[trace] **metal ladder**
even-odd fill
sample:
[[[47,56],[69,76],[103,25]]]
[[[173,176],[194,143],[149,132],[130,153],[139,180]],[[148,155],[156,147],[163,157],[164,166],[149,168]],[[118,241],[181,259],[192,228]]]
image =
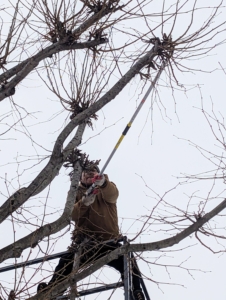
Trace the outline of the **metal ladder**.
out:
[[[132,295],[131,275],[132,269],[130,265],[131,263],[131,259],[135,258],[134,257],[133,253],[129,252],[128,254],[124,255],[124,282],[119,282],[111,284],[105,285],[102,287],[98,287],[79,292],[77,296],[79,297],[91,295],[91,294],[103,292],[109,290],[115,289],[124,286],[125,296],[125,300],[134,300],[133,293]],[[144,281],[142,277],[140,277],[140,281],[143,292],[146,300],[150,300],[150,298],[146,287]],[[64,295],[56,298],[56,300],[66,300],[70,299],[70,295]],[[139,269],[137,264],[135,261],[138,271],[140,270]]]
[[[125,300],[134,300],[134,298],[132,292],[132,284],[131,280],[132,274],[131,262],[132,258],[133,260],[136,265],[137,270],[138,270],[140,274],[140,271],[136,261],[134,260],[134,256],[132,252],[130,252],[122,256],[124,256],[124,282],[119,282],[111,284],[105,285],[102,287],[98,287],[89,289],[84,291],[80,291],[78,294],[78,297],[86,296],[92,294],[114,289],[125,286],[124,287],[125,295]],[[68,251],[64,251],[59,253],[31,260],[21,263],[1,268],[0,269],[0,273],[19,268],[51,260],[58,258],[67,253],[68,253]],[[142,277],[140,277],[140,281],[143,293],[144,293],[146,300],[150,300],[150,298],[146,287],[144,281]],[[66,300],[70,299],[70,295],[64,295],[56,298],[56,300]],[[123,244],[127,244],[127,237],[125,236],[119,241],[123,241]]]

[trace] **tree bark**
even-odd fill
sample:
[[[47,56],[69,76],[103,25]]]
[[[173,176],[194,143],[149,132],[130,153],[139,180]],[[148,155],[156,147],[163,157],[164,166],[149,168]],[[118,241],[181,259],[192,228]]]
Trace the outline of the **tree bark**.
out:
[[[86,122],[83,122],[78,128],[74,137],[68,144],[62,152],[58,153],[58,155],[52,155],[48,163],[45,167],[31,183],[27,188],[23,187],[11,196],[0,208],[0,224],[12,213],[17,209],[31,197],[36,195],[45,189],[59,173],[60,170],[63,164],[66,160],[70,152],[80,144],[82,139],[82,136],[85,130]]]
[[[0,263],[9,258],[15,257],[19,257],[24,249],[31,247],[35,247],[44,237],[48,237],[52,234],[56,233],[70,224],[71,218],[71,214],[73,209],[80,178],[82,170],[79,161],[75,165],[70,187],[66,201],[65,207],[63,213],[60,218],[53,222],[45,225],[39,228],[35,231],[25,237],[6,247],[0,250]]]
[[[38,66],[41,61],[53,55],[63,51],[83,49],[98,46],[98,45],[107,43],[109,41],[106,39],[97,40],[89,41],[82,43],[73,43],[72,45],[64,44],[60,43],[54,44],[41,51],[37,54],[27,59],[21,63],[11,69],[0,75],[0,83],[3,83],[10,78],[13,77],[13,79],[8,83],[4,84],[0,89],[0,101],[1,101],[15,93],[15,89],[16,85],[22,81],[32,71]]]

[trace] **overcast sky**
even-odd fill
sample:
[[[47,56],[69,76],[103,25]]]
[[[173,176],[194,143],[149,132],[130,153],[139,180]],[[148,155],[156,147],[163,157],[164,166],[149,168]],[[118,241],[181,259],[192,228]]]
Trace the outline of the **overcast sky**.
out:
[[[199,145],[210,152],[224,155],[224,150],[219,144],[201,110],[202,106],[211,115],[213,108],[217,117],[222,120],[226,112],[225,93],[226,76],[219,64],[226,68],[225,45],[223,44],[201,59],[187,60],[186,65],[194,69],[207,71],[203,72],[196,71],[180,73],[176,72],[179,82],[185,84],[187,92],[180,88],[173,90],[168,87],[169,81],[164,71],[157,85],[158,96],[155,91],[148,99],[105,172],[119,189],[118,210],[120,230],[132,240],[140,230],[144,219],[157,203],[158,195],[161,197],[167,192],[165,200],[173,206],[185,209],[191,195],[195,195],[190,204],[189,211],[197,213],[199,203],[203,198],[212,197],[205,209],[206,213],[225,197],[225,186],[223,180],[213,182],[209,180],[185,183],[184,174],[197,174],[217,168],[192,145]],[[33,159],[50,153],[57,135],[65,124],[68,113],[63,111],[62,107],[54,95],[49,92],[36,74],[33,74],[19,86],[13,99],[19,105],[26,108],[26,111],[34,114],[26,117],[24,123],[27,127],[27,133],[19,124],[14,131],[1,136],[0,166],[1,186],[1,204],[5,201],[7,195],[28,183],[45,164],[47,160],[33,167]],[[198,242],[193,236],[164,252],[143,253],[143,257],[151,262],[148,268],[145,262],[137,261],[144,275],[152,279],[145,281],[152,300],[178,299],[189,300],[203,299],[207,300],[218,299],[226,299],[225,273],[226,265],[225,253],[214,254]],[[120,95],[99,113],[99,120],[94,123],[94,131],[87,127],[81,148],[89,154],[91,159],[101,159],[100,167],[102,167],[142,98],[138,75],[123,91]],[[28,217],[33,224],[28,228],[22,224],[16,228],[15,239],[20,238],[36,228],[37,221],[36,214],[44,211],[44,204],[47,198],[47,218],[49,222],[58,218],[64,205],[70,183],[68,175],[69,171],[62,168],[60,174],[46,190],[27,203]],[[171,233],[168,227],[155,223],[146,227],[145,232],[132,242],[148,242],[170,237]],[[49,246],[54,253],[66,250],[70,242],[70,234],[65,229],[57,235],[62,237]],[[14,241],[11,218],[1,226],[1,248]],[[107,267],[95,274],[100,282],[111,283],[119,279],[119,274]],[[15,276],[15,272],[0,273],[0,284],[11,289]],[[225,245],[224,239],[221,246],[212,237],[206,237],[204,241],[215,251],[223,250]],[[9,113],[13,107],[9,100],[5,100],[0,103],[1,115]],[[34,286],[42,277],[50,275],[49,271],[40,271],[29,283]],[[187,21],[183,17],[177,25],[173,34],[174,39]],[[109,299],[111,292],[107,292],[100,295],[93,295],[84,299]],[[2,122],[2,132],[15,120],[15,114]],[[58,260],[43,264],[46,270],[53,270]],[[216,218],[218,226],[222,227],[221,235],[225,226],[225,217]],[[112,299],[122,299],[123,289],[116,291]],[[195,22],[197,26],[205,13],[201,9]],[[225,10],[222,9],[217,18],[223,22],[225,18]],[[43,255],[33,248],[30,258]],[[26,278],[32,275],[35,267],[27,268]],[[216,44],[224,38],[224,34],[216,38],[212,43]],[[39,145],[33,143],[26,137],[30,134]],[[207,7],[211,5],[212,1],[199,1]],[[24,251],[22,259],[26,260],[29,251]],[[13,262],[15,260],[6,260],[1,267]],[[158,212],[164,213],[166,207],[162,206]],[[17,278],[21,275],[20,268],[17,272]],[[138,19],[135,27],[141,26]],[[124,26],[131,27],[132,22]],[[11,183],[6,187],[7,179]],[[48,122],[55,113],[55,118]],[[149,88],[146,84],[144,91]]]

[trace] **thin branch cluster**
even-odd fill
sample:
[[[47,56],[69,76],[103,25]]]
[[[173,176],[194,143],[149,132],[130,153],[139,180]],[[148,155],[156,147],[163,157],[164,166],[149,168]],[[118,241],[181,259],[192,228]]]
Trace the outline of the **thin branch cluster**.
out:
[[[93,166],[98,166],[100,162],[100,160],[90,160],[88,155],[86,153],[82,153],[82,151],[78,149],[75,149],[75,150],[71,152],[67,158],[67,162],[64,165],[65,168],[73,168],[73,170],[69,173],[70,177],[72,177],[74,173],[74,167],[77,162],[79,163],[83,171],[84,170],[88,170],[92,169]]]

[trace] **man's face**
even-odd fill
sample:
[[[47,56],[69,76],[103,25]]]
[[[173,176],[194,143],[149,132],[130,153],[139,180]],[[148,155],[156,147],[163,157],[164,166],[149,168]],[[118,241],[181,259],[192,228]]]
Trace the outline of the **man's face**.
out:
[[[96,169],[92,169],[94,170],[84,171],[82,172],[81,181],[84,184],[89,186],[90,185],[93,183],[92,180],[94,177],[94,176],[98,175],[98,173]]]

